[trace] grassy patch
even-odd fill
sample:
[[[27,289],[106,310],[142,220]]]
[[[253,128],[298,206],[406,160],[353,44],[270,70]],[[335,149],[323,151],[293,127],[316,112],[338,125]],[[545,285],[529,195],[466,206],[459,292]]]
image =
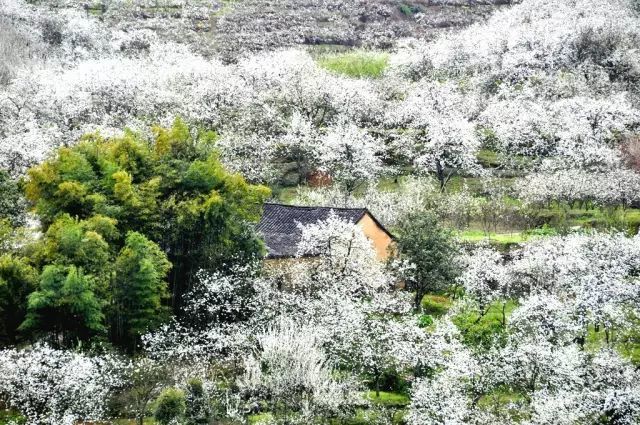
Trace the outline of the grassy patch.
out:
[[[281,202],[286,203],[290,203],[297,196],[298,187],[293,187],[271,186],[273,198]]]
[[[428,294],[423,297],[421,304],[422,309],[424,314],[436,317],[440,317],[446,314],[450,308],[452,304],[451,298],[441,295],[432,294]]]
[[[400,409],[393,409],[383,412],[375,410],[363,409],[358,409],[353,417],[353,418],[338,422],[329,421],[333,425],[368,425],[378,423],[390,423],[395,425],[405,424],[404,419],[405,411]],[[382,417],[384,415],[384,420]]]
[[[407,406],[409,404],[410,400],[409,396],[405,394],[393,392],[380,391],[379,396],[376,396],[376,391],[370,391],[364,394],[365,399],[377,405],[401,407]]]
[[[630,360],[636,365],[640,365],[640,331],[638,331],[639,326],[636,325],[630,329],[623,331],[615,329],[610,332],[609,336],[610,340],[608,345],[604,329],[596,330],[594,326],[589,326],[585,342],[586,349],[593,352],[597,351],[608,346],[614,348],[624,357]],[[638,319],[630,319],[637,323]]]
[[[483,316],[479,312],[474,310],[458,314],[453,318],[453,322],[461,332],[465,344],[476,347],[483,347],[487,348],[493,345],[496,338],[500,339],[505,336],[505,328],[502,323],[503,317],[503,303],[499,301],[490,305]],[[504,316],[507,323],[512,312],[517,306],[516,302],[509,300],[504,307]]]
[[[355,78],[378,78],[382,76],[388,65],[388,55],[384,53],[380,53],[359,51],[353,52],[339,53],[322,56],[317,59],[319,66],[332,72]]]
[[[559,228],[563,228],[580,227],[586,229],[613,229],[626,230],[633,234],[637,233],[640,223],[640,209],[631,208],[624,211],[624,212],[619,209],[593,207],[589,208],[583,207],[572,207],[565,205],[552,205],[551,207],[540,209],[538,213],[540,218],[546,222]]]
[[[249,416],[248,420],[248,424],[251,425],[257,424],[261,422],[265,422],[268,421],[273,418],[272,414],[268,412],[264,412],[266,413],[262,413]]]
[[[481,149],[476,156],[478,161],[483,167],[488,168],[495,168],[501,165],[499,155],[498,153],[492,150],[488,149]]]
[[[529,235],[523,232],[497,233],[490,233],[488,234],[481,230],[466,230],[458,233],[459,239],[464,242],[488,242],[492,244],[503,245],[507,245],[523,243],[529,239]]]
[[[23,424],[27,421],[23,416],[12,410],[0,410],[0,425],[5,425],[10,423],[13,424]]]
[[[487,182],[487,178],[479,177],[460,176],[454,175],[449,181],[446,187],[446,191],[450,193],[460,191],[465,188],[473,194],[482,194],[485,190],[485,185]],[[501,177],[497,180],[503,187],[508,188],[512,187],[517,178],[513,177]]]
[[[526,402],[526,397],[521,393],[505,388],[501,388],[499,387],[482,396],[478,401],[478,407],[486,411],[498,412],[499,411],[506,414],[517,422],[523,419],[525,419],[522,414],[523,413],[519,406]]]

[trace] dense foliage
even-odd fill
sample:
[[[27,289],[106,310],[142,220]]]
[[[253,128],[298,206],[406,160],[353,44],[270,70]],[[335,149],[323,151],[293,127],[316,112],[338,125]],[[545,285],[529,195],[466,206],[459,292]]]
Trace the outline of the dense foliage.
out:
[[[247,184],[242,177],[227,172],[218,160],[210,134],[192,136],[185,125],[178,121],[169,129],[155,128],[152,143],[131,132],[120,138],[104,139],[97,135],[89,135],[72,148],[62,148],[47,161],[29,170],[24,189],[42,226],[43,236],[27,247],[28,261],[19,255],[6,254],[3,258],[3,311],[12,318],[2,323],[9,340],[15,340],[16,330],[22,330],[24,334],[51,336],[51,340],[66,347],[95,336],[108,336],[111,342],[133,349],[141,335],[167,321],[173,307],[177,311],[182,295],[190,289],[198,270],[221,270],[237,262],[246,261],[261,253],[262,247],[250,224],[258,218],[261,203],[268,193],[267,188]],[[34,279],[33,267],[41,270],[40,278]]]

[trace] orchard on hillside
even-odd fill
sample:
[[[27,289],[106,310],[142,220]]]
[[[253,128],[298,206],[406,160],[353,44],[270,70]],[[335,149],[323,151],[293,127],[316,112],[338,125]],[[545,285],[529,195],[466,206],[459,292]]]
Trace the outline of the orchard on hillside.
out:
[[[0,0],[0,377],[0,424],[52,425],[86,423],[277,425],[316,424],[634,425],[640,422],[640,59],[640,7],[633,0],[403,1],[155,1]],[[381,261],[361,228],[337,214],[297,227],[291,259],[268,259],[257,226],[265,202],[313,206],[365,208],[395,237],[388,261]]]

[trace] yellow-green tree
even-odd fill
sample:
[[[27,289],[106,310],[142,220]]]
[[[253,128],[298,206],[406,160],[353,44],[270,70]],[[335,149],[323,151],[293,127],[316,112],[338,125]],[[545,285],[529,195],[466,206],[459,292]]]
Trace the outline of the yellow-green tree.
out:
[[[117,340],[128,344],[153,323],[143,323],[146,318],[158,318],[157,302],[168,294],[172,306],[177,312],[183,294],[188,291],[198,270],[219,270],[260,254],[264,247],[253,231],[264,201],[270,194],[268,187],[248,184],[242,176],[228,172],[221,163],[215,147],[215,133],[191,130],[178,119],[171,128],[154,128],[152,141],[127,130],[122,137],[106,139],[97,134],[86,135],[76,146],[59,148],[51,158],[29,170],[25,186],[26,195],[42,223],[45,236],[37,256],[41,266],[52,264],[77,267],[90,278],[91,290],[96,294],[110,325],[117,327],[109,333]],[[140,237],[159,247],[157,251],[166,255],[172,267],[164,267],[157,261],[156,268],[125,266],[134,239]],[[150,299],[137,306],[142,311],[123,313],[123,301],[116,298],[126,286],[123,276],[132,274],[140,281],[154,281],[153,285],[143,286]]]

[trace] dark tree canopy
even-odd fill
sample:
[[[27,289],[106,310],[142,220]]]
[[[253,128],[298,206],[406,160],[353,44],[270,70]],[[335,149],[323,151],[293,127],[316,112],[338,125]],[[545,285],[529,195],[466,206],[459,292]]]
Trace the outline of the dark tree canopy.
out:
[[[27,299],[30,293],[34,291],[38,277],[38,273],[29,263],[26,259],[12,255],[0,255],[0,340],[4,339],[11,344],[16,343],[18,335],[18,328],[25,318],[27,309]]]
[[[419,309],[423,296],[430,292],[437,292],[445,289],[453,283],[460,271],[457,259],[458,249],[450,231],[439,224],[435,215],[427,213],[409,215],[400,224],[398,231],[397,249],[399,257],[415,265],[412,275],[406,282],[409,289],[415,292],[414,305]]]

